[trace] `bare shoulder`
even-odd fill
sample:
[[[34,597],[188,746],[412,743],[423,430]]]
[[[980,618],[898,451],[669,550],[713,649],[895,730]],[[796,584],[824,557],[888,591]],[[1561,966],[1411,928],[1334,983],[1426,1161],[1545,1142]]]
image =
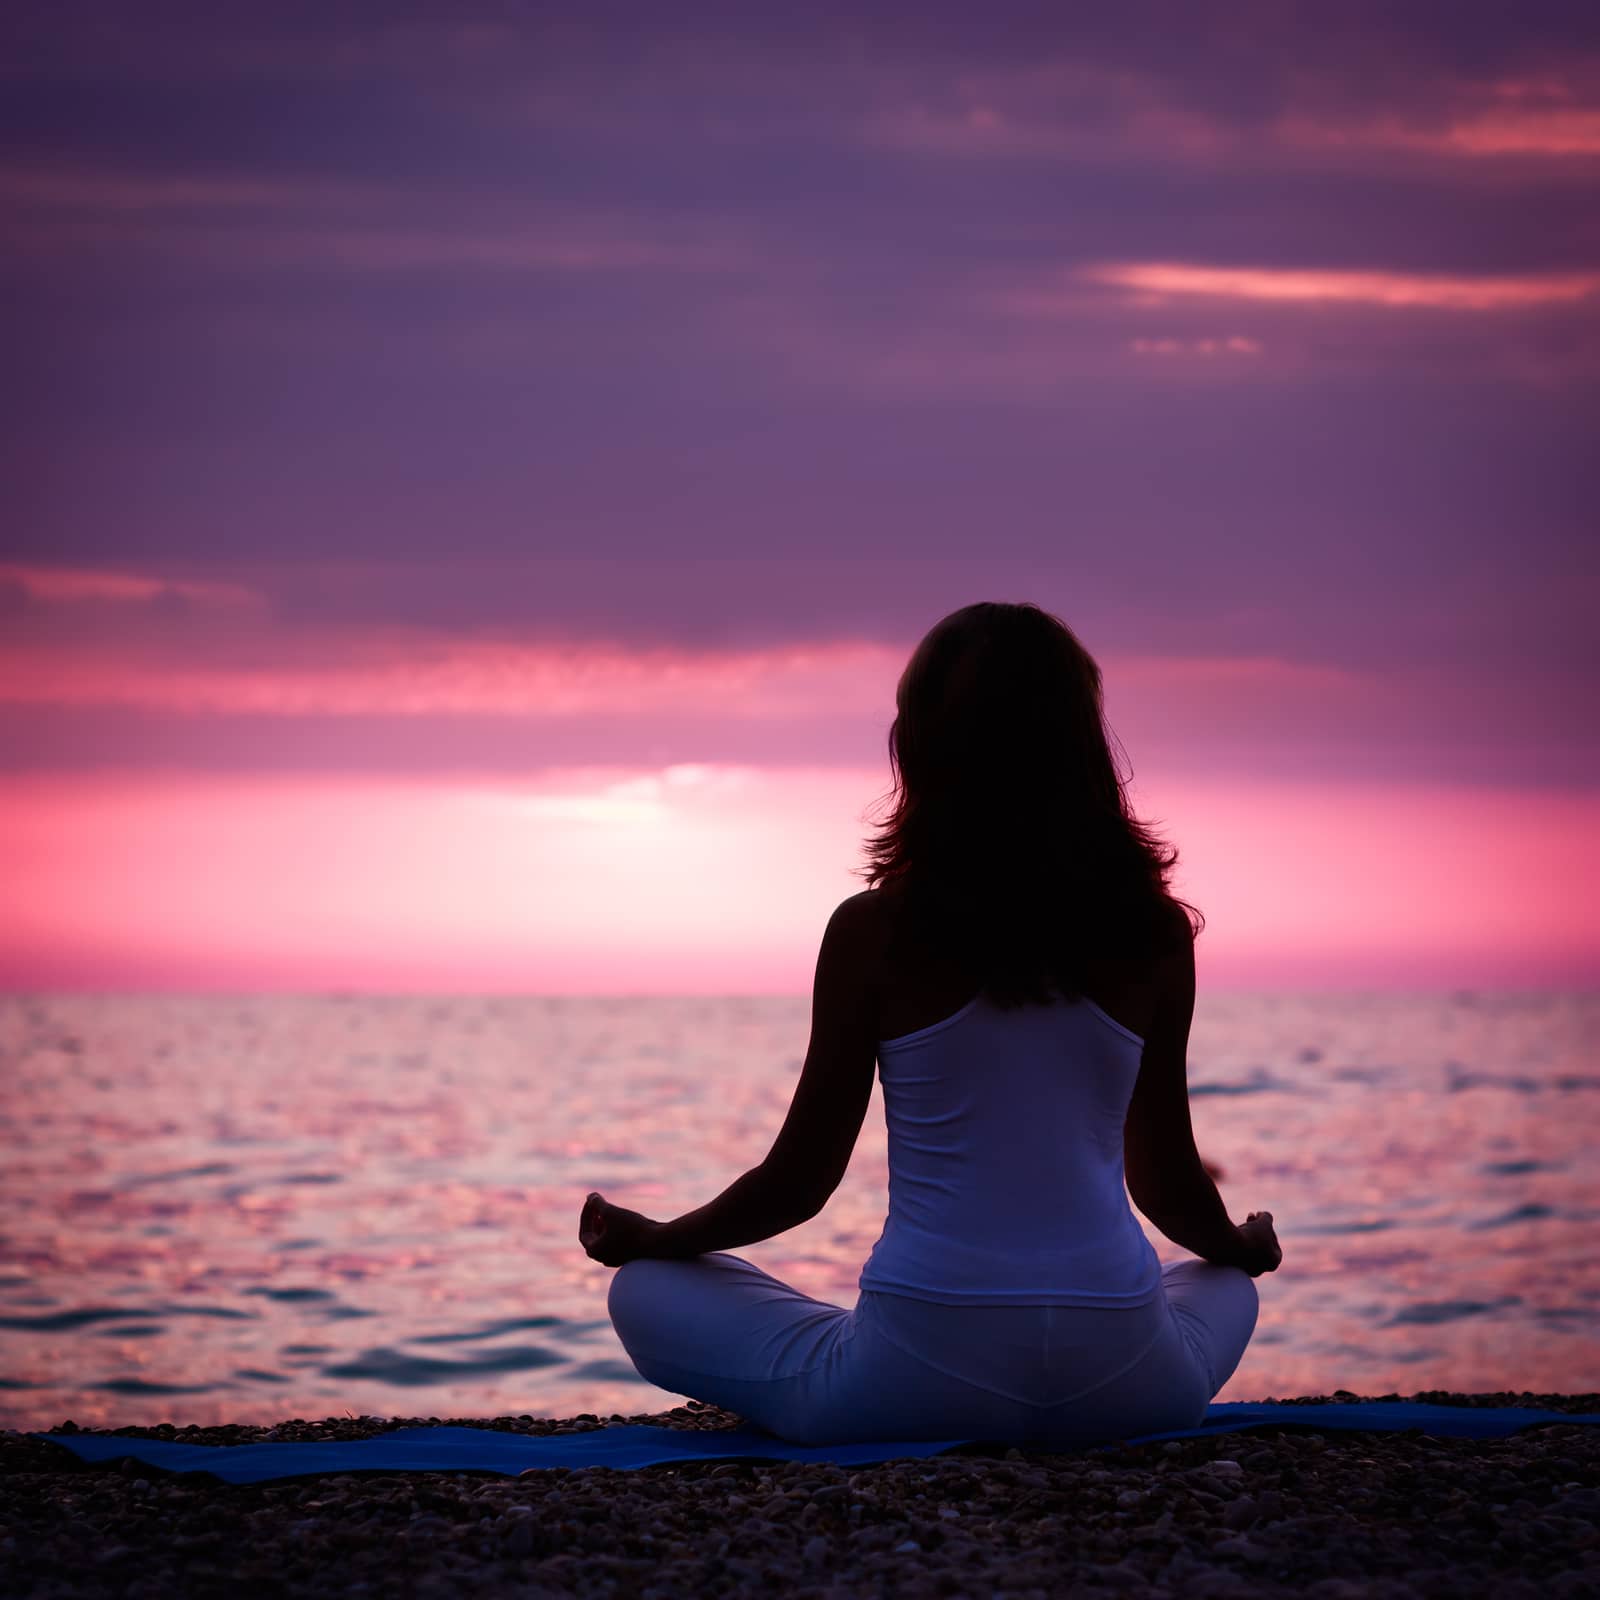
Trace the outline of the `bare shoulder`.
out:
[[[1185,960],[1188,964],[1188,985],[1192,991],[1193,943],[1191,926],[1181,907],[1168,901],[1160,908],[1152,946],[1141,958],[1109,957],[1102,960],[1090,959],[1082,970],[1083,986],[1091,998],[1117,1021],[1148,1043],[1158,1030],[1162,1019],[1180,1006],[1185,988]]]
[[[850,941],[863,956],[873,952],[881,952],[888,928],[887,907],[882,890],[865,889],[841,901],[832,914],[829,925]]]
[[[858,977],[876,997],[880,992],[886,975],[891,928],[889,903],[881,889],[864,889],[842,900],[835,909],[829,923],[829,937],[837,941],[846,953]]]

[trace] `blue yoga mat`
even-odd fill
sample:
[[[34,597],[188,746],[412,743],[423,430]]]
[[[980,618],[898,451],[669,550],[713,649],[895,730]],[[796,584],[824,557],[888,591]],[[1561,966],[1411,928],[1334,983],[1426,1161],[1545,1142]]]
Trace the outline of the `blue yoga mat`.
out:
[[[227,1482],[239,1484],[317,1474],[369,1471],[484,1471],[513,1476],[531,1468],[603,1466],[618,1469],[701,1460],[751,1459],[859,1465],[906,1457],[929,1457],[980,1440],[884,1441],[818,1446],[793,1445],[753,1428],[724,1431],[674,1429],[643,1424],[610,1426],[575,1434],[533,1436],[479,1428],[434,1425],[399,1429],[359,1441],[270,1442],[217,1446],[124,1436],[38,1433],[32,1436],[60,1443],[89,1463],[128,1457],[169,1472],[208,1472]],[[1600,1413],[1572,1414],[1537,1409],[1457,1407],[1404,1401],[1316,1405],[1214,1403],[1201,1427],[1142,1436],[1093,1449],[1229,1433],[1269,1425],[1293,1425],[1323,1431],[1418,1431],[1439,1436],[1496,1438],[1544,1423],[1598,1424]]]

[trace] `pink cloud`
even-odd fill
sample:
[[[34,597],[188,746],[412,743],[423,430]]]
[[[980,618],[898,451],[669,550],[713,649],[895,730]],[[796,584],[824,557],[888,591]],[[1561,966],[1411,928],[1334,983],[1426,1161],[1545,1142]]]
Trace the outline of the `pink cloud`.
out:
[[[1474,155],[1517,153],[1550,156],[1600,156],[1600,109],[1577,109],[1516,116],[1487,116],[1452,126],[1443,138],[1448,145]]]
[[[1424,84],[1405,112],[1373,116],[1359,108],[1298,109],[1262,127],[1183,104],[1167,81],[1131,70],[1110,70],[1104,65],[1056,60],[991,73],[965,74],[920,96],[906,94],[871,110],[862,126],[870,142],[918,153],[984,159],[1014,158],[1095,161],[1141,150],[1169,162],[1257,167],[1346,154],[1368,164],[1379,153],[1462,160],[1509,156],[1531,159],[1587,158],[1600,153],[1600,114],[1591,91],[1561,77],[1483,83],[1435,79]]]
[[[1332,149],[1409,151],[1455,158],[1515,157],[1557,159],[1600,156],[1600,105],[1596,105],[1593,89],[1584,89],[1561,77],[1511,80],[1459,90],[1430,116],[1390,116],[1342,121],[1293,114],[1276,124],[1275,135],[1291,145],[1314,149]]]
[[[438,714],[581,716],[611,711],[712,714],[746,718],[779,718],[892,706],[893,687],[908,651],[866,643],[719,652],[534,644],[377,629],[345,632],[319,642],[314,660],[260,666],[156,656],[145,643],[137,651],[92,643],[0,645],[0,703],[123,706],[169,711],[275,715]],[[306,650],[302,638],[284,648]]]
[[[218,764],[301,769],[439,770],[445,765],[524,771],[615,751],[616,760],[660,759],[808,760],[845,766],[884,749],[897,680],[916,641],[830,640],[745,648],[640,647],[364,625],[289,626],[269,610],[234,607],[228,587],[198,584],[201,595],[218,588],[231,604],[172,616],[128,601],[63,603],[20,614],[0,645],[0,705],[13,709],[13,767],[141,763],[139,737],[152,740],[152,763],[193,764],[214,743]],[[1359,667],[1266,654],[1143,654],[1101,649],[1109,718],[1134,762],[1154,759],[1193,770],[1383,770],[1394,751],[1481,749],[1484,724],[1502,728],[1506,760],[1574,748],[1571,682],[1555,673],[1513,684],[1422,665]],[[161,578],[75,574],[38,578],[39,593],[143,598],[168,587]],[[142,735],[108,721],[139,712]],[[112,753],[94,757],[94,726]],[[74,719],[54,733],[54,714],[71,711]]]
[[[1389,307],[1418,307],[1447,310],[1490,311],[1579,302],[1600,290],[1600,273],[1566,273],[1464,277],[1387,272],[1263,267],[1222,267],[1176,262],[1125,262],[1079,268],[1079,277],[1135,292],[1145,304],[1159,304],[1169,297],[1202,297],[1260,302],[1347,302]],[[1049,294],[1023,298],[1019,303],[1037,311],[1052,304]]]
[[[246,587],[228,583],[157,577],[109,569],[70,568],[0,563],[0,585],[16,585],[30,599],[48,603],[110,602],[139,604],[174,595],[205,606],[258,606],[261,598]]]
[[[61,707],[120,707],[166,713],[287,717],[562,718],[640,715],[777,723],[803,719],[872,721],[886,730],[893,713],[895,685],[915,642],[832,641],[723,651],[544,643],[382,627],[292,632],[265,625],[246,639],[234,630],[185,636],[168,629],[117,639],[114,629],[0,645],[0,703]],[[1368,718],[1379,724],[1406,695],[1397,675],[1265,656],[1141,655],[1101,652],[1112,719],[1143,729],[1149,747],[1166,748],[1178,726],[1254,731],[1260,736],[1313,722],[1353,726]],[[1448,684],[1421,686],[1434,717]]]

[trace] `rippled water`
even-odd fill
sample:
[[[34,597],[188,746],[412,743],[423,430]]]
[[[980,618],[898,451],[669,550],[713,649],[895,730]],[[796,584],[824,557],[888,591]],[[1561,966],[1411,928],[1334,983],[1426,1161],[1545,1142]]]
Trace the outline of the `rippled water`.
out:
[[[675,1403],[634,1376],[605,1319],[607,1271],[576,1245],[577,1212],[588,1189],[663,1218],[702,1204],[765,1154],[787,1108],[808,1032],[807,999],[12,997],[0,998],[0,1420],[12,1427],[275,1420],[291,1416],[626,1413]],[[1221,1400],[1320,1392],[1600,1388],[1600,1269],[1593,1223],[1600,1214],[1600,996],[1465,993],[1452,996],[1201,995],[1189,1068],[1197,1138],[1236,1220],[1253,1208],[1273,1211],[1286,1256],[1280,1272],[1263,1279],[1259,1330]],[[884,1216],[887,1170],[878,1090],[845,1182],[817,1220],[742,1254],[808,1292],[846,1304]],[[1183,1253],[1150,1229],[1163,1261]]]

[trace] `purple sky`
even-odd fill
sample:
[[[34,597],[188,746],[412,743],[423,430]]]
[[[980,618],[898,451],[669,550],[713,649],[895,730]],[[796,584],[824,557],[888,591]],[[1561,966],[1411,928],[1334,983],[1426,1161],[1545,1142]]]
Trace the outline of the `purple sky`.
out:
[[[1062,615],[1106,665],[1110,709],[1136,769],[1260,781],[1330,779],[1594,794],[1595,505],[1600,502],[1600,13],[1592,4],[963,6],[24,4],[0,20],[0,331],[9,377],[0,394],[0,776],[111,771],[415,775],[693,762],[881,766],[894,674],[834,701],[814,682],[779,716],[718,701],[728,657],[855,645],[903,656],[938,615],[976,598],[1032,599]],[[534,700],[509,709],[481,686],[534,654],[600,650],[702,663],[707,701],[643,707],[619,679],[579,714]],[[464,700],[328,684],[354,663],[393,674],[425,661],[479,663]],[[149,590],[61,586],[71,572],[158,580]]]

